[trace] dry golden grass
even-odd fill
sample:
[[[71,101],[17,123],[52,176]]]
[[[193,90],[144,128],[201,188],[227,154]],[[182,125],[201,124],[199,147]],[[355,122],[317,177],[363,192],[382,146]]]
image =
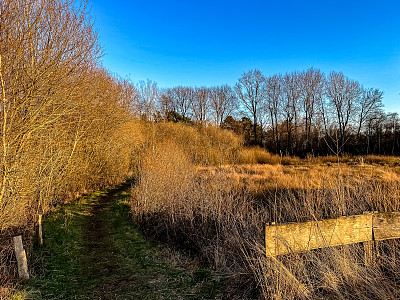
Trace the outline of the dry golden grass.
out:
[[[358,156],[346,155],[346,154],[339,157],[340,163],[350,165],[360,165],[367,164],[389,166],[400,166],[400,158],[395,156],[371,155]],[[338,157],[333,155],[327,155],[329,156],[309,157],[304,161],[311,164],[329,164],[327,165],[337,164],[338,160]]]
[[[291,156],[280,156],[276,154],[272,154],[265,150],[257,146],[258,147],[244,148],[242,149],[238,163],[243,164],[270,164],[274,165],[278,164],[289,165],[299,164],[302,163],[301,159],[297,157]]]
[[[317,159],[297,160],[301,163],[296,165],[268,164],[237,164],[214,166],[196,166],[179,144],[170,142],[155,144],[155,150],[144,159],[137,188],[132,203],[132,208],[143,230],[153,237],[201,257],[206,262],[224,272],[232,283],[232,299],[243,299],[255,297],[258,291],[266,299],[396,299],[400,296],[398,259],[400,254],[400,243],[396,240],[377,243],[375,250],[375,265],[364,265],[364,248],[358,244],[322,249],[270,259],[266,258],[263,234],[265,223],[273,221],[280,223],[306,221],[361,213],[365,211],[400,211],[400,176],[398,167],[370,165],[362,160],[355,164],[322,163]],[[241,151],[253,158],[255,149]],[[391,158],[378,158],[393,163]],[[375,164],[378,159],[370,157]]]

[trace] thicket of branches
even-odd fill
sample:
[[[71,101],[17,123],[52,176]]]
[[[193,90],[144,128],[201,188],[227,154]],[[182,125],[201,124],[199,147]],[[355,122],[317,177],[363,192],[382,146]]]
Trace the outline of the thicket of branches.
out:
[[[377,89],[363,87],[358,81],[348,78],[342,73],[333,71],[327,75],[316,69],[312,68],[305,71],[265,76],[258,70],[253,70],[243,73],[233,88],[227,85],[211,87],[189,87],[179,86],[172,88],[161,89],[151,80],[143,81],[133,87],[136,95],[132,104],[136,114],[147,119],[156,120],[164,119],[169,121],[218,125],[244,135],[247,145],[264,145],[270,152],[304,156],[311,154],[315,155],[348,153],[357,154],[377,154],[400,155],[400,119],[397,113],[385,113],[382,104],[383,92]]]
[[[102,51],[100,46],[85,4],[69,0],[6,0],[0,2],[0,132],[1,136],[0,149],[0,232],[10,228],[23,228],[35,221],[38,211],[46,211],[56,204],[72,199],[77,194],[122,180],[129,172],[131,165],[131,147],[128,140],[124,138],[130,118],[130,104],[132,95],[129,84],[125,81],[114,77],[101,67],[99,60]]]

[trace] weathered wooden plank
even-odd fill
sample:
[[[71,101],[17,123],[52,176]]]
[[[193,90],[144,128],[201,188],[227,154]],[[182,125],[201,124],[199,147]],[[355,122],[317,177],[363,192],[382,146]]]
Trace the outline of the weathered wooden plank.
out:
[[[22,238],[23,237],[21,235],[13,237],[15,252],[17,260],[18,269],[19,277],[24,280],[28,280],[29,279],[29,275],[27,263],[26,253],[23,247]]]
[[[361,242],[371,241],[373,237],[372,232],[372,214],[365,214],[318,221],[314,221],[281,225],[270,226],[266,226],[265,231],[266,254],[268,257],[296,252],[301,252],[313,249],[356,243]]]
[[[380,241],[381,240],[393,239],[400,238],[400,212],[387,212],[383,213],[373,213],[373,230],[374,240]]]

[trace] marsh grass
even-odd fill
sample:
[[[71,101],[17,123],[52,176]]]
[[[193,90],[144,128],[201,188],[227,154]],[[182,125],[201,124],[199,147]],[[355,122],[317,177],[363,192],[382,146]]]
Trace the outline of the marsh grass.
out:
[[[371,164],[366,163],[366,159],[353,162],[335,164],[317,159],[298,160],[299,164],[288,165],[278,164],[196,166],[176,143],[164,141],[156,146],[143,160],[138,185],[134,189],[134,196],[131,201],[132,210],[145,234],[170,244],[184,252],[200,257],[202,261],[223,272],[229,280],[231,288],[228,295],[233,299],[251,299],[261,296],[266,299],[395,299],[400,298],[398,261],[400,245],[397,240],[376,243],[374,250],[375,264],[366,267],[364,257],[364,248],[358,244],[316,250],[274,258],[266,258],[263,233],[265,224],[269,222],[286,223],[338,217],[344,215],[361,214],[365,211],[400,211],[400,180],[399,171],[391,158],[379,158],[380,161],[390,161],[392,166],[377,165],[378,158],[369,157]]]

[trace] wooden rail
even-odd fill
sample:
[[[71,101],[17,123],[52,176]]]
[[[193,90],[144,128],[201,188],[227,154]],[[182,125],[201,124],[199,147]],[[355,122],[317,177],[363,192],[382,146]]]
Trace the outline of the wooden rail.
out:
[[[302,252],[314,249],[364,242],[378,241],[383,240],[400,238],[400,212],[379,213],[377,212],[367,212],[362,215],[347,216],[334,219],[319,220],[307,222],[278,225],[267,225],[265,229],[265,235],[266,255],[269,257],[297,252]]]

